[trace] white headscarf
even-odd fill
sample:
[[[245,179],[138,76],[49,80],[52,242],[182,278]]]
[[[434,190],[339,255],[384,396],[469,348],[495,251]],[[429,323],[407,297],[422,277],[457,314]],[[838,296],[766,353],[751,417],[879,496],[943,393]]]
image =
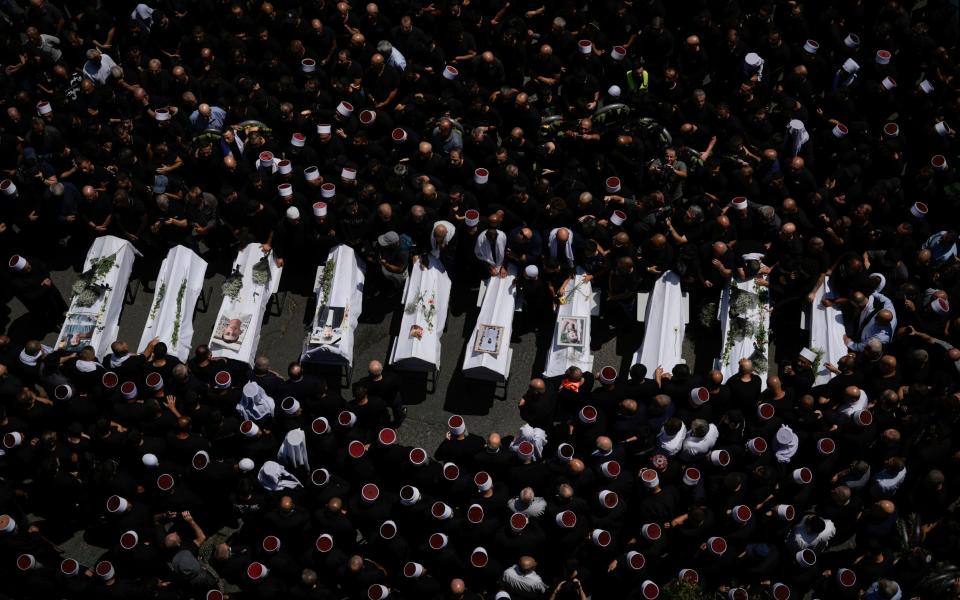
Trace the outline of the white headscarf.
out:
[[[293,468],[298,467],[303,467],[310,471],[304,431],[300,428],[288,431],[282,444],[277,454],[277,458]]]
[[[110,368],[116,368],[122,365],[131,355],[128,353],[121,357],[116,356],[115,354],[111,354],[109,358]]]
[[[809,141],[810,136],[805,127],[804,123],[798,119],[794,119],[789,122],[787,127],[791,145],[791,155],[795,158],[799,153],[802,146]]]
[[[41,351],[35,356],[28,355],[24,347],[19,354],[19,358],[20,362],[29,367],[35,367],[46,355],[51,353],[54,350],[48,346],[41,344]]]
[[[520,571],[519,566],[515,565],[507,569],[503,573],[503,579],[512,589],[528,592],[544,593],[548,588],[540,576],[534,571],[524,574]]]
[[[94,372],[99,365],[94,361],[81,360],[77,360],[75,364],[78,371],[84,373]]]
[[[275,403],[257,383],[251,381],[244,385],[242,392],[242,396],[236,407],[239,414],[245,419],[256,421],[268,416],[273,416],[275,408]]]
[[[144,29],[149,32],[152,26],[152,16],[154,9],[142,3],[137,5],[131,14],[130,18],[139,22]]]
[[[436,240],[433,234],[436,230],[438,226],[444,226],[447,232],[444,241],[444,245],[449,245],[455,234],[455,228],[453,224],[444,220],[440,220],[434,223],[430,240],[431,244],[431,254],[435,257],[439,258],[440,253],[440,249],[438,248]]]
[[[273,461],[268,461],[263,464],[258,474],[258,480],[265,489],[269,491],[275,491],[283,489],[291,489],[303,486],[298,479],[287,471],[279,464]]]
[[[776,457],[779,463],[789,463],[798,450],[799,446],[799,438],[788,425],[782,425],[776,434],[778,447],[776,451]],[[790,441],[784,444],[780,442],[781,433],[787,434],[791,437]]]
[[[704,455],[710,451],[716,443],[719,437],[719,431],[715,424],[710,423],[706,434],[701,437],[696,437],[691,434],[682,442],[683,455],[688,458],[693,458]]]
[[[868,400],[866,392],[861,389],[858,400],[852,403],[846,402],[840,406],[839,411],[847,416],[851,416],[857,412],[866,408],[868,404]]]
[[[684,440],[686,439],[687,429],[686,424],[681,424],[680,430],[670,438],[662,428],[658,434],[657,439],[657,446],[663,450],[669,456],[673,456],[680,452],[683,447]]]
[[[510,449],[516,452],[521,442],[526,441],[530,442],[534,447],[534,454],[533,459],[537,460],[541,459],[543,450],[547,441],[547,434],[543,429],[534,427],[528,424],[524,424],[513,441],[511,442]]]
[[[554,258],[560,258],[557,245],[557,235],[560,229],[568,229],[569,237],[564,249],[564,257],[566,260],[569,267],[574,265],[573,245],[574,239],[574,232],[568,228],[554,228],[549,235],[549,248],[550,256]]]
[[[507,237],[504,232],[498,230],[496,243],[497,247],[498,261],[494,262],[489,240],[487,238],[486,231],[482,232],[477,238],[475,245],[475,254],[477,258],[493,266],[499,267],[502,266],[505,259],[506,243]]]

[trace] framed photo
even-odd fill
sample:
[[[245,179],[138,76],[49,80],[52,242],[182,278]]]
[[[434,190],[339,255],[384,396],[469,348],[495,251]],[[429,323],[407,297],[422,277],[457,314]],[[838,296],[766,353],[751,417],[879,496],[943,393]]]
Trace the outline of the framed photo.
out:
[[[234,315],[222,315],[219,320],[215,328],[214,337],[215,342],[224,347],[235,350],[239,350],[243,343],[252,319],[252,314],[239,313]]]
[[[563,317],[558,319],[557,328],[557,346],[562,347],[575,347],[579,348],[584,345],[585,325],[585,317]]]
[[[475,339],[474,352],[495,355],[499,353],[500,348],[503,335],[503,327],[494,325],[483,324],[478,325],[477,335]]]
[[[409,331],[408,336],[409,339],[415,339],[419,340],[423,338],[424,331],[423,327],[417,324],[412,324]]]
[[[74,313],[67,316],[61,336],[56,343],[56,349],[71,352],[77,352],[92,342],[97,323],[97,315],[82,313]]]
[[[345,307],[322,307],[319,312],[317,322],[317,327],[330,327],[335,330],[341,327],[345,314]]]

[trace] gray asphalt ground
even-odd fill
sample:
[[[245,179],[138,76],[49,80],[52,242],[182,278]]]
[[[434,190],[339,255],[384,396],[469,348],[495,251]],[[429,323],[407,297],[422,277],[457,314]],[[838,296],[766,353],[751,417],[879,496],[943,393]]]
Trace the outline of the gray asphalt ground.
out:
[[[504,386],[464,379],[460,370],[467,342],[477,320],[476,291],[465,290],[452,297],[447,327],[442,337],[443,355],[435,388],[426,384],[424,374],[406,374],[405,398],[409,408],[408,417],[398,432],[400,443],[421,446],[432,452],[443,438],[449,416],[455,413],[465,415],[469,430],[484,435],[491,430],[514,435],[521,424],[516,403],[524,392],[531,377],[540,376],[551,332],[527,333],[512,342],[513,358],[510,380]],[[258,354],[268,356],[273,368],[284,375],[289,362],[297,360],[301,351],[307,315],[313,315],[314,298],[287,292],[278,316],[268,314],[263,325]],[[385,299],[366,302],[356,334],[353,380],[365,376],[367,363],[374,358],[386,362],[390,343],[401,318],[398,295],[390,301]],[[603,366],[612,364],[624,373],[642,339],[642,326],[611,331],[601,319],[594,319],[592,330],[596,371]],[[136,294],[133,302],[124,306],[120,319],[119,339],[126,340],[134,350],[139,341],[153,298],[152,290],[133,282]],[[209,340],[222,298],[220,287],[229,264],[213,265],[208,267],[206,286],[210,293],[208,310],[194,314],[194,346]],[[719,340],[692,340],[698,329],[690,327],[684,345],[684,357],[695,372],[706,372],[719,352]],[[79,534],[61,544],[64,550],[89,565],[103,551],[86,543]],[[17,300],[11,304],[8,331],[15,341],[27,331],[29,318]],[[67,299],[76,274],[72,268],[64,267],[53,272],[54,282]],[[50,332],[41,340],[51,346],[56,340],[57,332]],[[221,541],[227,532],[207,532],[214,542]]]

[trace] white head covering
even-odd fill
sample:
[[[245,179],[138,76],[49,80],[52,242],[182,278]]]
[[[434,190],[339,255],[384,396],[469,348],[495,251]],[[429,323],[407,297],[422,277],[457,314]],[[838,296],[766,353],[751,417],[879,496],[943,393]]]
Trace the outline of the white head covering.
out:
[[[540,460],[547,441],[547,435],[544,429],[534,427],[528,424],[524,424],[520,429],[516,437],[511,443],[510,447],[515,453],[518,449],[520,444],[525,441],[532,443],[534,449],[533,461]]]
[[[662,428],[657,437],[657,446],[663,450],[669,456],[675,455],[681,451],[687,432],[687,428],[685,424],[681,424],[680,430],[672,437],[668,437]]]
[[[303,467],[310,471],[309,460],[305,440],[305,435],[303,429],[299,428],[288,431],[277,455],[278,460],[283,462],[292,468]]]
[[[447,232],[443,242],[448,245],[455,235],[455,226],[450,222],[443,220],[438,220],[433,224],[432,232],[435,231],[438,226],[444,226]],[[430,239],[431,245],[431,254],[435,257],[439,258],[440,250],[437,246],[436,240],[432,234]]]
[[[275,403],[273,399],[267,395],[263,388],[254,382],[249,382],[242,388],[242,396],[236,408],[241,417],[245,419],[255,421],[263,418],[267,416],[273,416],[275,408]]]
[[[569,236],[567,243],[564,249],[564,256],[569,266],[573,266],[574,262],[573,250],[574,236],[573,231],[568,228],[562,228],[568,230]],[[556,258],[560,258],[557,246],[557,234],[561,228],[554,228],[549,235],[549,248],[550,256]]]
[[[95,371],[99,365],[99,364],[93,361],[82,360],[78,359],[75,364],[78,371],[85,373],[87,373]]]
[[[500,267],[503,263],[505,259],[506,244],[507,236],[503,231],[498,231],[496,244],[498,261],[494,262],[489,240],[487,238],[486,231],[481,231],[477,238],[474,250],[477,258],[493,266]]]
[[[805,127],[804,123],[798,119],[793,119],[788,124],[788,133],[790,138],[792,157],[798,155],[802,146],[809,141],[810,136]]]
[[[763,70],[765,63],[764,59],[754,52],[746,54],[744,61],[744,71],[749,75],[756,73],[759,81],[762,81],[763,74]]]
[[[302,485],[296,477],[284,469],[284,467],[273,461],[268,461],[263,464],[258,474],[258,480],[265,489],[269,491],[275,491],[283,489],[290,489],[302,487]]]
[[[782,425],[776,434],[776,440],[777,444],[776,457],[779,463],[789,463],[798,450],[799,446],[799,438],[788,425]]]

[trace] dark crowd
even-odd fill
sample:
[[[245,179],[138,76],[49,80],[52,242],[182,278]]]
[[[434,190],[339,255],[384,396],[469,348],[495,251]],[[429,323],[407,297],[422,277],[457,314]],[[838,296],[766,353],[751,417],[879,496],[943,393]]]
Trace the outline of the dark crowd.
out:
[[[519,600],[698,598],[946,599],[960,596],[960,452],[960,263],[957,256],[958,7],[955,1],[600,0],[592,2],[505,0],[338,2],[1,0],[0,246],[10,265],[0,275],[5,304],[17,297],[37,323],[31,339],[0,337],[0,598],[241,598]],[[398,443],[404,413],[401,377],[379,363],[344,392],[292,364],[283,378],[261,357],[251,366],[213,358],[203,344],[182,364],[159,342],[139,355],[118,341],[107,356],[52,351],[36,340],[61,324],[66,304],[48,269],[78,268],[95,237],[118,236],[138,248],[135,276],[149,283],[169,249],[182,244],[227,265],[246,244],[259,243],[284,266],[283,287],[309,295],[314,271],[335,244],[350,244],[367,263],[367,298],[396,297],[410,269],[442,263],[457,290],[472,290],[482,278],[517,274],[518,330],[550,331],[566,280],[580,269],[601,293],[601,323],[613,334],[635,325],[637,295],[672,270],[691,297],[691,334],[720,338],[711,318],[721,291],[732,279],[768,286],[775,357],[764,386],[750,360],[727,383],[720,372],[607,367],[531,382],[518,407],[525,428],[481,436],[456,414],[434,453]],[[848,354],[832,365],[807,344],[801,321],[824,284],[845,322]],[[77,531],[105,554],[81,561],[58,546]],[[226,526],[231,535],[218,544],[207,539]],[[820,366],[835,376],[815,386]]]

